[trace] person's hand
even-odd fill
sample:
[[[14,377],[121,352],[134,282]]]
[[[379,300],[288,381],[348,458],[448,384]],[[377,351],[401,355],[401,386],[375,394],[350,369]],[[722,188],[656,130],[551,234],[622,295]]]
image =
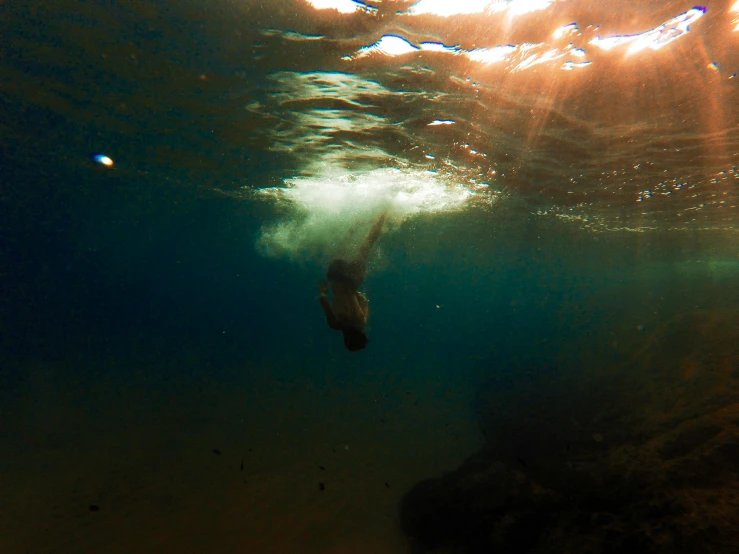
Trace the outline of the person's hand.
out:
[[[329,285],[328,281],[324,278],[319,281],[319,290],[320,294],[326,294],[328,290],[329,286]]]

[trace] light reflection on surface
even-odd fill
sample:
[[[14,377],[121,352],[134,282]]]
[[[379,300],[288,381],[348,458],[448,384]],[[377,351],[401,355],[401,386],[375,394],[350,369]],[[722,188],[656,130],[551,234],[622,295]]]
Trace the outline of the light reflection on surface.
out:
[[[319,72],[306,73],[278,72],[271,75],[270,79],[275,82],[277,89],[272,93],[272,97],[279,103],[288,102],[297,99],[329,98],[341,101],[354,106],[360,107],[364,105],[361,101],[362,98],[378,95],[389,95],[393,93],[376,81],[364,79],[352,73],[334,72]]]
[[[400,37],[392,35],[386,35],[373,45],[365,47],[359,50],[356,57],[362,57],[373,53],[377,53],[389,56],[397,56],[419,51],[421,49]]]
[[[574,69],[582,68],[586,67],[593,62],[588,61],[580,62],[567,61],[563,63],[562,68],[564,70],[570,71]]]
[[[304,0],[317,9],[332,9],[336,10],[340,13],[346,14],[353,13],[357,11],[366,11],[371,13],[377,10],[374,7],[358,1],[350,0]],[[375,0],[379,2],[381,0]]]
[[[563,57],[566,53],[553,48],[540,53],[533,50],[540,50],[542,45],[534,45],[524,44],[521,48],[521,52],[524,53],[524,59],[513,68],[513,71],[519,71],[543,63]]]
[[[638,52],[647,48],[657,50],[673,41],[689,31],[689,26],[705,14],[705,8],[695,7],[655,28],[636,35],[626,35],[603,38],[597,37],[591,40],[590,43],[605,50],[610,50],[615,47],[629,44],[628,54]]]
[[[416,46],[404,38],[392,35],[386,35],[374,44],[362,48],[353,56],[346,56],[341,58],[348,61],[377,54],[390,57],[401,56],[422,51],[444,53],[466,57],[471,61],[488,65],[507,61],[511,72],[520,71],[544,63],[550,62],[569,55],[580,57],[585,56],[585,51],[570,44],[562,49],[543,44],[524,43],[519,45],[500,45],[493,47],[484,47],[468,50],[455,46],[449,46],[435,42],[423,42]],[[576,63],[570,60],[563,65],[561,69],[569,69],[588,66],[590,62],[582,62]]]
[[[570,23],[559,28],[554,31],[552,35],[556,41],[564,36],[568,36],[571,34],[578,32],[578,27],[576,23]]]
[[[262,35],[270,37],[274,36],[282,38],[286,40],[295,41],[312,41],[324,39],[324,35],[314,35],[306,34],[290,30],[270,29],[265,29],[261,31]]]
[[[487,64],[500,62],[506,60],[508,55],[516,51],[517,47],[512,45],[504,45],[490,48],[483,47],[471,50],[467,54],[467,56],[470,60]]]
[[[532,3],[540,12],[514,19],[514,2],[433,2],[428,0],[398,10],[396,4],[377,2],[379,17],[363,13],[332,20],[332,28],[320,24],[268,35],[309,48],[320,41],[312,37],[325,35],[321,62],[339,71],[300,70],[279,72],[269,99],[252,110],[275,122],[268,131],[268,149],[289,154],[298,160],[295,174],[311,175],[333,165],[351,173],[379,166],[431,171],[446,185],[463,184],[469,191],[520,194],[531,207],[530,213],[566,219],[591,230],[660,228],[663,219],[680,218],[675,227],[696,227],[712,213],[718,226],[731,224],[736,192],[713,190],[737,179],[733,172],[713,178],[718,171],[736,166],[739,133],[733,126],[737,60],[730,50],[712,45],[718,19],[732,32],[739,2],[697,23],[710,9],[667,2],[651,9],[618,0],[608,7],[575,1]],[[638,64],[626,64],[622,53],[643,52]],[[335,32],[334,21],[345,20],[347,26]]]
[[[573,41],[561,47],[545,43],[528,43],[488,46],[466,49],[437,42],[425,42],[415,45],[407,39],[397,35],[385,35],[375,43],[361,48],[352,56],[343,56],[344,60],[359,59],[376,53],[388,56],[400,56],[420,51],[442,52],[466,57],[472,61],[488,64],[498,63],[509,60],[509,71],[519,71],[569,55],[581,58],[587,54],[582,47],[575,44],[575,40],[583,40],[576,21],[555,29],[551,36],[554,41],[565,39]],[[629,35],[616,35],[603,38],[596,36],[588,42],[607,52],[619,46],[629,45],[626,53],[630,54],[647,49],[657,50],[679,38],[690,30],[690,26],[705,14],[706,8],[697,6],[649,30],[641,33]],[[429,9],[444,6],[449,10],[462,10],[454,13],[473,13],[464,10],[482,10],[484,2],[474,2],[457,6],[457,3],[427,4],[423,1],[415,5],[415,9]],[[559,67],[566,70],[590,65],[591,61],[579,61],[568,60]],[[510,57],[515,51],[518,55],[517,60]]]
[[[467,15],[481,13],[491,14],[506,11],[512,15],[520,15],[546,9],[555,0],[456,0],[451,2],[447,0],[420,0],[409,9],[408,13],[412,15],[421,15],[428,14],[446,17],[457,15]]]

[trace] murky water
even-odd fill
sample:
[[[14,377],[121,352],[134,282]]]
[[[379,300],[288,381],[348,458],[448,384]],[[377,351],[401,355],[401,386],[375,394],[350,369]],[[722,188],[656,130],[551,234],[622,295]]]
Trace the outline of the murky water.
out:
[[[0,550],[10,552],[235,552],[402,552],[411,547],[469,552],[733,552],[735,545],[735,330],[739,169],[739,3],[528,1],[185,0],[178,2],[118,2],[6,2],[0,6],[0,363]],[[379,212],[388,213],[363,285],[371,306],[366,351],[348,354],[316,303],[318,282],[333,256],[353,256]]]

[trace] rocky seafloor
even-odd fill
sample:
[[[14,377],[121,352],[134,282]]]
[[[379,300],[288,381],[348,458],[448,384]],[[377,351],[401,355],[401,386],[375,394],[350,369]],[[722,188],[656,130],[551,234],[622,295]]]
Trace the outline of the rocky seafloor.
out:
[[[493,372],[481,386],[476,412],[486,445],[453,472],[419,483],[406,494],[400,507],[401,525],[418,552],[461,553],[575,553],[579,554],[652,553],[739,553],[739,321],[734,312],[695,311],[675,315],[671,320],[644,332],[627,353],[599,364],[596,356],[582,356],[578,364],[569,359],[527,360]]]

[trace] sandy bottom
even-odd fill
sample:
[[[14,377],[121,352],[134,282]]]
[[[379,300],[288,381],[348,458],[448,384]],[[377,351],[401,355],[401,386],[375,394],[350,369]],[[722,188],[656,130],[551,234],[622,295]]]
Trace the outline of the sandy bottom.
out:
[[[390,372],[380,371],[346,382],[278,379],[266,373],[237,384],[203,379],[199,384],[153,383],[143,375],[124,386],[97,379],[78,384],[56,381],[51,370],[38,368],[20,399],[4,407],[0,470],[0,553],[246,552],[255,553],[405,553],[408,549],[398,528],[397,509],[400,498],[417,481],[453,469],[483,442],[472,420],[469,391],[449,389],[438,380],[408,383]]]

